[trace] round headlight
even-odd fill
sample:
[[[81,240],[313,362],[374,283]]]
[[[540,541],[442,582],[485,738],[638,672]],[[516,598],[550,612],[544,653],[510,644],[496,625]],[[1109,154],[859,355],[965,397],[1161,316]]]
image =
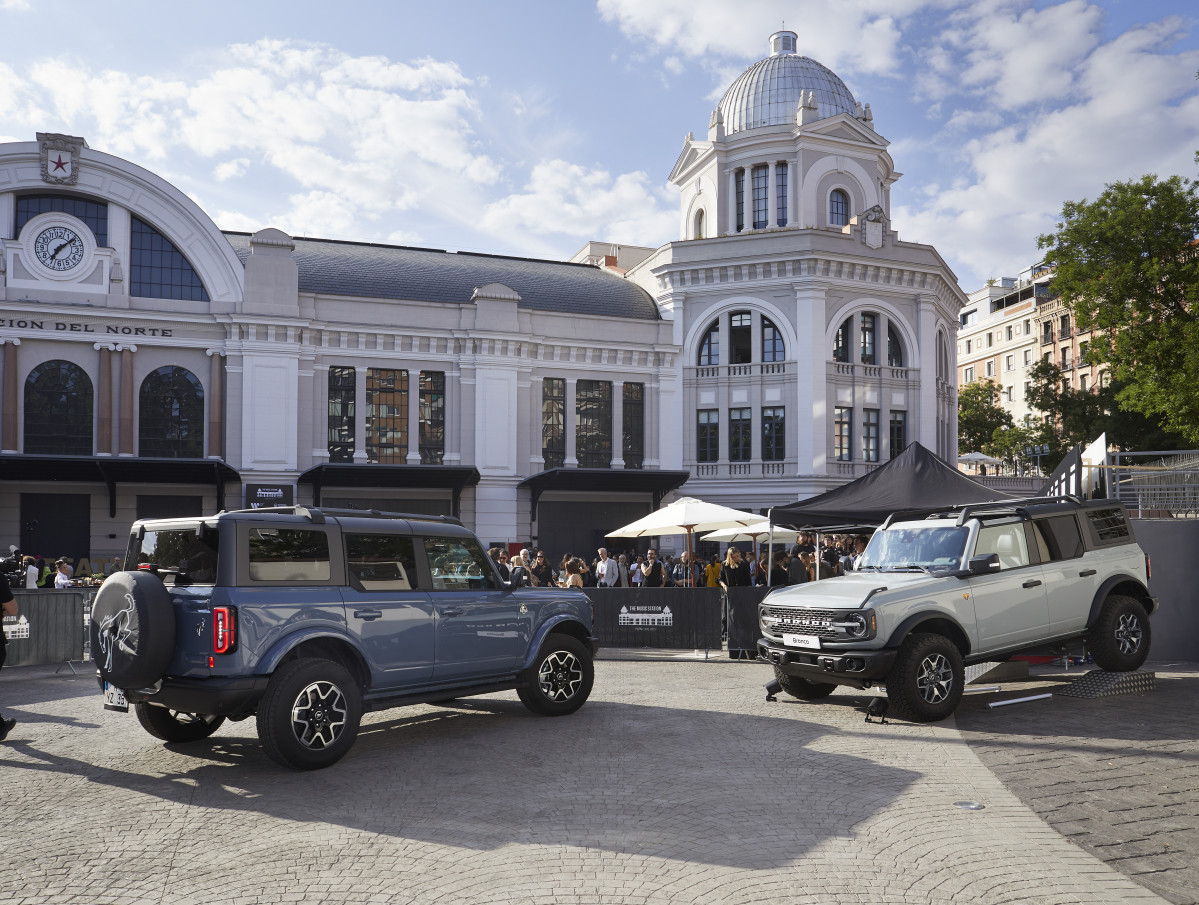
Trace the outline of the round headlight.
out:
[[[849,635],[857,637],[866,636],[868,629],[868,624],[864,615],[860,613],[851,613],[844,620],[846,630]]]

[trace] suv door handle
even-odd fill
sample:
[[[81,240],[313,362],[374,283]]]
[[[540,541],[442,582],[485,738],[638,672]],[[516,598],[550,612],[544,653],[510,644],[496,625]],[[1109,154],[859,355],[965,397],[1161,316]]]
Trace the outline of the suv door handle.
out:
[[[463,611],[460,609],[445,609],[440,612],[441,617],[455,617],[463,615]]]
[[[1022,586],[1024,588],[1031,588],[1039,586],[1042,584],[1042,580],[1037,580],[1029,580],[1024,582]]]
[[[1093,569],[1087,569],[1089,570],[1084,570],[1079,573],[1079,577],[1088,577],[1097,574],[1097,570]]]
[[[381,610],[375,609],[360,609],[353,612],[354,617],[368,621],[381,618],[382,614]]]

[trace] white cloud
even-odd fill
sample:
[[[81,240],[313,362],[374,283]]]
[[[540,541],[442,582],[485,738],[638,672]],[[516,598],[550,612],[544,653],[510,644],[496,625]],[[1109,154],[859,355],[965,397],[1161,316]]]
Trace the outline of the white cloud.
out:
[[[31,10],[31,5],[29,0],[0,0],[0,12],[23,12]]]
[[[221,182],[226,181],[230,179],[239,178],[247,172],[250,162],[248,158],[237,158],[237,159],[226,161],[219,164],[215,167],[213,172],[214,178]]]
[[[524,190],[491,203],[483,211],[483,227],[498,235],[513,230],[536,235],[565,235],[580,239],[611,238],[624,243],[657,245],[677,232],[677,199],[669,189],[652,185],[648,176],[642,172],[613,175],[601,169],[589,169],[559,159],[536,165]]]

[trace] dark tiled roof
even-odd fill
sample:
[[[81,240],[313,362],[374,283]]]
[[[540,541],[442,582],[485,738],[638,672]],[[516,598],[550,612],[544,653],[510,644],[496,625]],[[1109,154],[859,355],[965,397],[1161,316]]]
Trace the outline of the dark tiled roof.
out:
[[[474,289],[492,283],[502,283],[521,295],[519,307],[542,311],[656,320],[660,317],[652,298],[636,284],[594,266],[541,260],[306,238],[293,238],[301,291],[321,294],[462,304],[469,303]],[[250,234],[224,232],[243,265],[250,254]]]

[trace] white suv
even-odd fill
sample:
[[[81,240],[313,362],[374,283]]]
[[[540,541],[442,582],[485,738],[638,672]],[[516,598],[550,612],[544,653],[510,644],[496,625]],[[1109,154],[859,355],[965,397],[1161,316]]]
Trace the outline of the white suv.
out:
[[[1101,669],[1130,672],[1144,664],[1150,644],[1149,616],[1158,605],[1148,592],[1149,560],[1137,545],[1123,507],[1116,501],[1044,498],[968,506],[887,520],[874,534],[855,571],[841,577],[774,590],[761,603],[759,653],[773,665],[777,679],[787,693],[804,700],[822,699],[840,685],[862,688],[885,684],[893,713],[920,722],[941,720],[953,712],[963,692],[965,664],[1004,659],[1017,653],[1083,640]]]

